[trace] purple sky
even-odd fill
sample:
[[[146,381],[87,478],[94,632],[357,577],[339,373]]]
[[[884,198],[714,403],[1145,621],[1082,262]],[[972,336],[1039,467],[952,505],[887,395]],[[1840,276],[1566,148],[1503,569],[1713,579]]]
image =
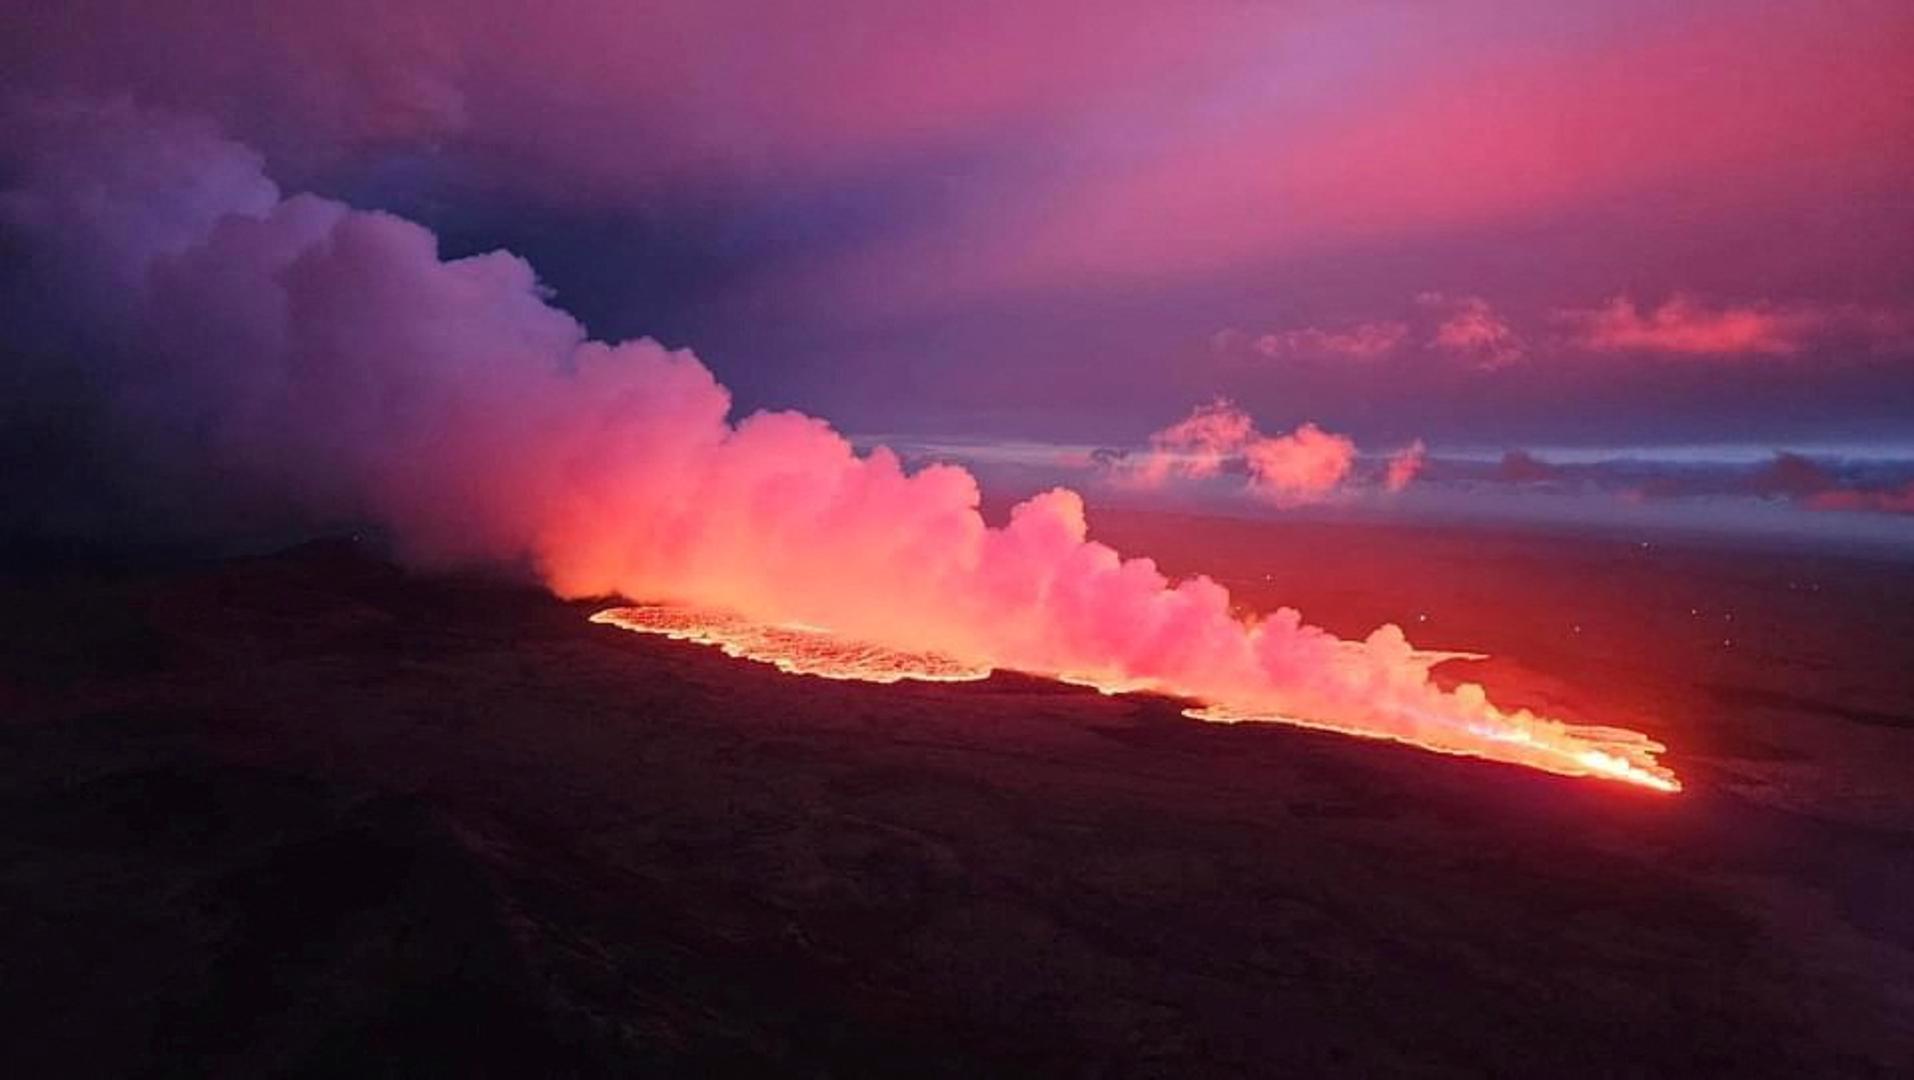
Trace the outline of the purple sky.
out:
[[[448,257],[506,247],[529,260],[560,305],[606,339],[645,334],[694,349],[745,405],[802,407],[850,430],[1136,447],[1207,400],[1231,398],[1272,432],[1311,421],[1382,450],[1421,438],[1433,449],[1711,444],[1908,448],[1914,439],[1914,8],[1895,0],[1693,0],[1683,3],[1126,3],[673,2],[1,3],[0,89],[7,97],[125,96],[142,106],[209,116],[225,135],[258,149],[278,185],[406,215],[435,230]]]

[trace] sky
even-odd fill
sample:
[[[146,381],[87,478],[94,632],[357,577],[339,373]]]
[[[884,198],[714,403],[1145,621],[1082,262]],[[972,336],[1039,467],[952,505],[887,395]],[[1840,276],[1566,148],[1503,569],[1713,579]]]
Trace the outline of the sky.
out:
[[[546,295],[598,339],[646,336],[695,351],[743,410],[786,406],[919,445],[1025,446],[1131,492],[1160,481],[1233,479],[1266,494],[1299,440],[1347,460],[1310,459],[1313,477],[1393,488],[1388,464],[1421,443],[1411,477],[1537,486],[1564,480],[1502,457],[1515,451],[1558,471],[1588,448],[1732,448],[1737,467],[1681,491],[1789,499],[1805,508],[1899,514],[1914,490],[1868,463],[1914,448],[1914,9],[1901,0],[1273,2],[748,3],[719,0],[287,4],[0,0],[0,93],[13,101],[110,100],[195,118],[255,153],[278,188],[399,215],[429,228],[446,258],[508,249],[531,265]],[[1173,433],[1214,405],[1236,410],[1255,428],[1193,474]],[[1622,500],[1658,499],[1670,484],[1568,473]],[[1805,480],[1773,482],[1793,453],[1827,448]],[[1138,455],[1074,459],[1072,446]]]

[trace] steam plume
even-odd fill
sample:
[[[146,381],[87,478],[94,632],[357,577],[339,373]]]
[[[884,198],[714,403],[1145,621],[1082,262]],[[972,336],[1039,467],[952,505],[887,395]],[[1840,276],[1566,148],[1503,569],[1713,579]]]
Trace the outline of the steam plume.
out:
[[[1195,696],[1221,719],[1284,718],[1554,769],[1674,786],[1646,737],[1498,710],[1473,684],[1445,693],[1428,676],[1443,655],[1416,651],[1393,625],[1351,642],[1305,624],[1294,609],[1240,618],[1224,588],[1204,576],[1171,583],[1149,559],[1128,559],[1088,537],[1083,500],[1060,488],[1021,503],[1001,528],[985,524],[973,476],[952,465],[907,472],[886,448],[862,455],[822,420],[790,412],[760,412],[732,423],[730,396],[693,354],[645,340],[599,343],[547,300],[526,262],[502,252],[443,262],[430,231],[402,219],[303,194],[282,199],[251,152],[189,122],[128,107],[56,105],[18,111],[7,125],[19,183],[0,205],[7,226],[45,266],[58,266],[66,315],[98,357],[96,423],[181,514],[244,511],[303,519],[370,519],[388,526],[408,558],[432,562],[529,558],[558,594],[679,601],[834,629],[863,640],[988,664]],[[1286,438],[1314,444],[1338,439],[1308,428]]]

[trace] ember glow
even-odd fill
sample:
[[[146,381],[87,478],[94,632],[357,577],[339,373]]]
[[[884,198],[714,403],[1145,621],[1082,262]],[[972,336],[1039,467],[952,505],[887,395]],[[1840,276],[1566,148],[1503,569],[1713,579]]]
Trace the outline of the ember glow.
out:
[[[1654,761],[1665,747],[1644,735],[1623,729],[1564,725],[1523,710],[1505,714],[1491,707],[1473,684],[1456,693],[1482,711],[1474,721],[1458,723],[1434,713],[1412,732],[1356,724],[1319,721],[1302,716],[1219,703],[1199,704],[1182,711],[1190,719],[1219,723],[1279,723],[1360,737],[1387,739],[1431,751],[1517,764],[1561,775],[1616,780],[1670,793],[1682,790],[1676,775]],[[961,682],[988,679],[994,669],[984,661],[969,662],[932,652],[898,650],[841,636],[826,628],[806,625],[768,625],[729,613],[668,604],[645,604],[604,609],[590,617],[593,622],[718,648],[728,656],[768,664],[787,674],[887,684],[904,681]],[[1031,671],[1113,694],[1163,689],[1146,680],[1122,682],[1057,672]],[[1474,653],[1418,652],[1418,661],[1432,665],[1451,660],[1480,659]]]

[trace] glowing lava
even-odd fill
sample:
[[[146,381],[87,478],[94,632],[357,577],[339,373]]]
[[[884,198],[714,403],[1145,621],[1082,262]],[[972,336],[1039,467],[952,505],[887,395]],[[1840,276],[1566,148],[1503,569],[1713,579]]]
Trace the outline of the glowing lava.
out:
[[[1412,733],[1389,727],[1320,721],[1269,709],[1222,702],[1201,704],[1183,710],[1188,718],[1217,723],[1278,723],[1402,743],[1429,751],[1501,761],[1561,775],[1614,780],[1672,794],[1682,789],[1673,772],[1653,761],[1664,745],[1640,733],[1616,728],[1570,725],[1521,710],[1509,713],[1488,706],[1478,687],[1466,686],[1459,692],[1478,708],[1474,718],[1463,723],[1438,713],[1422,717]],[[768,624],[734,614],[669,604],[642,604],[605,609],[590,616],[593,622],[718,648],[728,656],[769,664],[786,673],[885,684],[907,680],[949,682],[976,681],[990,677],[994,666],[926,651],[902,650],[849,639],[822,627],[799,624]],[[1146,680],[1111,681],[1062,672],[1029,672],[1112,694],[1146,691],[1178,692]],[[1478,653],[1424,652],[1417,655],[1431,664],[1452,660],[1481,659]]]
[[[1681,791],[1681,783],[1668,768],[1638,762],[1666,750],[1662,744],[1638,733],[1622,729],[1574,726],[1538,719],[1525,710],[1505,718],[1502,726],[1467,725],[1453,741],[1436,734],[1416,736],[1254,711],[1238,711],[1226,705],[1211,705],[1183,710],[1186,717],[1217,723],[1271,722],[1397,742],[1433,752],[1482,758],[1521,765],[1561,775],[1616,780],[1670,793]]]
[[[990,666],[969,664],[934,653],[897,650],[877,645],[845,640],[822,628],[796,624],[766,625],[739,616],[668,605],[650,604],[607,609],[594,614],[590,621],[720,648],[727,656],[769,664],[786,673],[842,680],[890,684],[905,680],[953,682],[982,680],[993,674]]]

